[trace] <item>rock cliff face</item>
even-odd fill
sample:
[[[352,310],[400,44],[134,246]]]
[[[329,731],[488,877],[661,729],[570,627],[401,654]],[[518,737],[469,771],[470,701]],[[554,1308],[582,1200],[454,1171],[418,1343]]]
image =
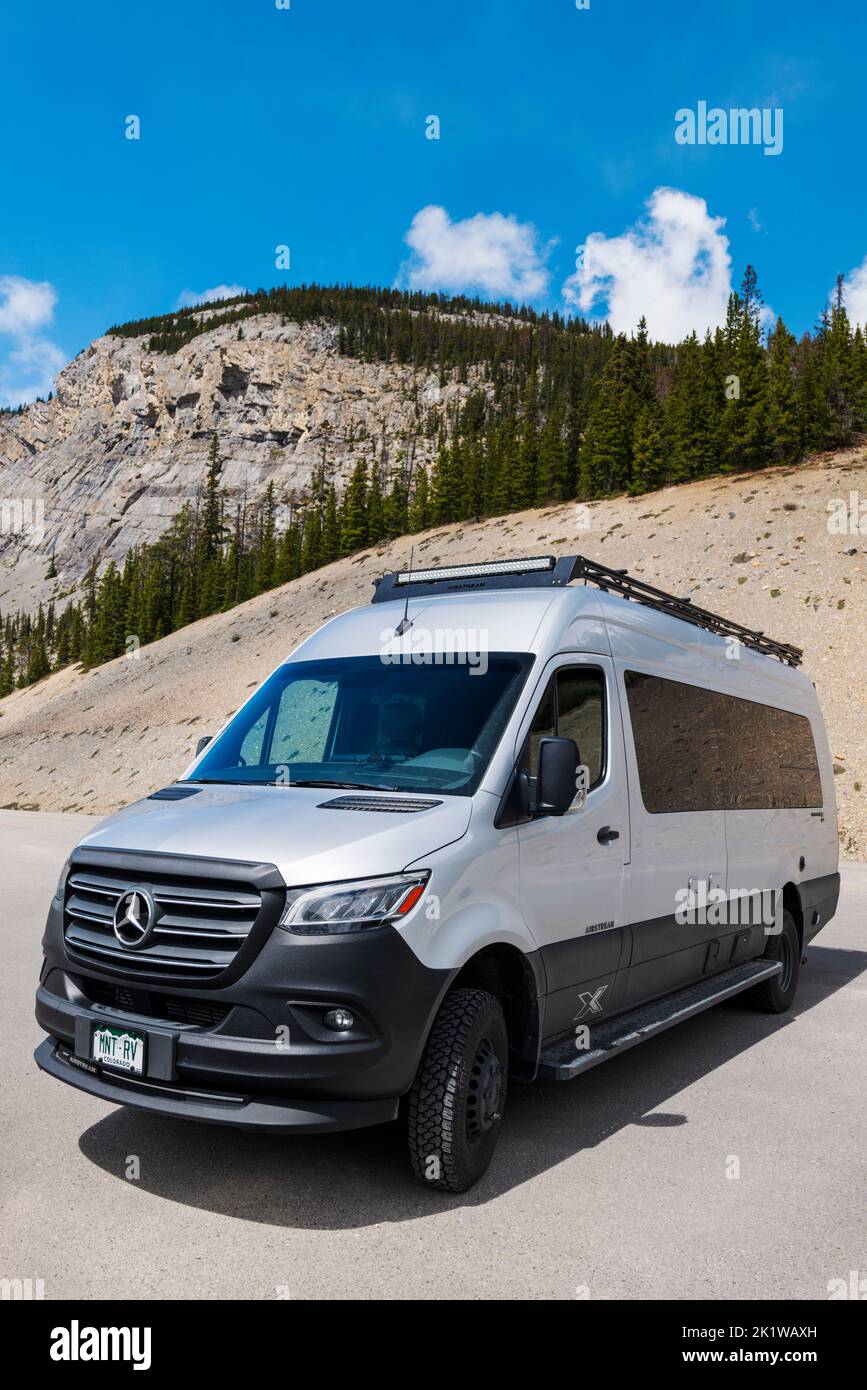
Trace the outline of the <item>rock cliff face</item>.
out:
[[[398,365],[363,362],[337,353],[337,329],[327,324],[285,324],[274,314],[245,320],[241,339],[236,325],[223,325],[197,337],[173,354],[149,352],[147,338],[100,337],[60,373],[52,401],[34,404],[20,415],[0,414],[0,610],[34,607],[40,600],[76,585],[92,559],[121,561],[131,545],[159,537],[184,501],[197,497],[212,433],[217,430],[228,496],[256,501],[273,480],[278,503],[303,498],[316,466],[324,460],[339,487],[359,458],[378,459],[389,469],[403,460],[415,467],[429,465],[437,443],[430,420],[445,417],[467,387],[452,384],[440,390],[437,377]],[[44,579],[53,553],[59,582]]]

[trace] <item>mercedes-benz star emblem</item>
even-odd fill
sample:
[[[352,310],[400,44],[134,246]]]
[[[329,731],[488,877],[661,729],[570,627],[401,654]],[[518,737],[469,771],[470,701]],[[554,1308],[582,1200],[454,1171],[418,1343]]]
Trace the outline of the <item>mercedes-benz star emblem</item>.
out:
[[[137,888],[125,892],[118,901],[115,909],[113,927],[114,933],[120,944],[129,949],[137,949],[147,944],[155,927],[156,909],[152,896],[145,889]]]

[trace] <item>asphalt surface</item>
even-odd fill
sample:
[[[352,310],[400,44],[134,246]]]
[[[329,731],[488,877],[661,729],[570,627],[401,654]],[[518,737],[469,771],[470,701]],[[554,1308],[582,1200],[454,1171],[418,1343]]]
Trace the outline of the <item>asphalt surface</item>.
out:
[[[44,915],[63,860],[90,818],[56,814],[0,812],[0,928],[3,946],[0,1084],[2,1088],[0,1277],[42,1279],[46,1298],[407,1299],[828,1298],[829,1281],[867,1275],[867,1114],[864,1058],[867,1041],[867,865],[844,865],[840,911],[811,947],[794,1011],[777,1019],[735,1005],[718,1007],[572,1082],[512,1086],[503,1135],[491,1171],[469,1195],[445,1197],[414,1185],[397,1126],[329,1137],[260,1137],[143,1115],[104,1104],[38,1072],[31,1054],[41,1036],[32,1012]]]

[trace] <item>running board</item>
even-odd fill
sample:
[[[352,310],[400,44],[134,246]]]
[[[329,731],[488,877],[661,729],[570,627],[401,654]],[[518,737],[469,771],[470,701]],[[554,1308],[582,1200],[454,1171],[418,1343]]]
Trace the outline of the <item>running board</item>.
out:
[[[691,1017],[781,972],[781,961],[759,960],[729,969],[660,1000],[600,1023],[588,1022],[590,1048],[577,1052],[575,1038],[571,1036],[547,1047],[541,1052],[538,1075],[542,1079],[568,1080]]]

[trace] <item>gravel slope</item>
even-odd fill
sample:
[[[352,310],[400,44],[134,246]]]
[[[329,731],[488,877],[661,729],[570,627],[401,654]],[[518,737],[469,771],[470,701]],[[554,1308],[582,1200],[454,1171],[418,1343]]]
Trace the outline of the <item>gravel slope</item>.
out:
[[[805,669],[815,681],[828,723],[837,774],[842,853],[849,858],[867,858],[867,722],[865,718],[867,529],[839,534],[828,531],[831,499],[867,498],[867,452],[863,447],[815,458],[806,466],[706,480],[630,499],[607,500],[581,508],[571,504],[435,530],[415,539],[415,563],[450,563],[519,554],[580,552],[632,572],[727,616],[805,648]],[[190,758],[198,734],[214,730],[297,642],[336,612],[368,601],[375,576],[409,561],[409,543],[403,541],[332,565],[142,649],[136,659],[122,658],[93,671],[65,670],[0,702],[0,807],[106,813],[170,781]]]

